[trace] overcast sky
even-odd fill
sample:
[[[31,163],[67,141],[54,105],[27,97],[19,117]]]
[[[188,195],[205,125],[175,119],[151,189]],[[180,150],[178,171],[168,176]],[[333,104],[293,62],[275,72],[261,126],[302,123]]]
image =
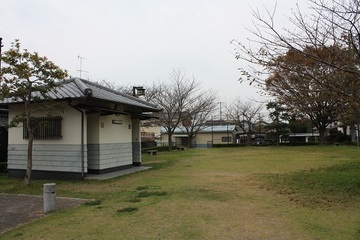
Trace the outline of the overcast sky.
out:
[[[239,73],[238,68],[241,63],[234,58],[234,47],[229,43],[233,39],[243,41],[252,35],[244,28],[252,26],[251,9],[272,9],[276,1],[264,0],[95,0],[1,0],[0,9],[0,35],[3,39],[3,51],[7,50],[14,39],[20,39],[23,47],[47,57],[73,76],[79,76],[80,60],[78,56],[82,57],[82,77],[94,81],[104,80],[121,85],[147,85],[160,81],[169,81],[169,74],[174,69],[182,68],[190,76],[201,82],[203,88],[217,91],[219,101],[228,102],[237,97],[245,98],[259,98],[254,88],[238,83]],[[291,16],[291,9],[295,7],[295,1],[277,0],[277,16],[281,19],[284,15]],[[306,5],[306,0],[299,0],[301,7]],[[286,24],[285,19],[278,22]]]

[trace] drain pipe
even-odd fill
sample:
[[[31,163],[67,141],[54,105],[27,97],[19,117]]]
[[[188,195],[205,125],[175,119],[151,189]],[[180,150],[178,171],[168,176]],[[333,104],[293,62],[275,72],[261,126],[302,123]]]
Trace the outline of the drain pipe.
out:
[[[77,107],[72,105],[69,102],[69,105],[81,113],[81,176],[83,180],[84,178],[85,157],[84,152],[85,148],[84,147],[84,111]],[[87,86],[81,79],[75,77],[74,82],[84,95],[84,97],[88,98],[92,96],[92,89]]]
[[[81,113],[81,176],[82,180],[83,180],[85,176],[84,175],[84,164],[85,166],[84,162],[85,160],[84,147],[84,112],[80,110],[79,110]]]
[[[85,151],[84,144],[84,112],[80,109],[74,106],[69,103],[70,106],[81,113],[81,175],[82,181],[85,177],[84,170],[85,163],[85,158],[84,149]]]

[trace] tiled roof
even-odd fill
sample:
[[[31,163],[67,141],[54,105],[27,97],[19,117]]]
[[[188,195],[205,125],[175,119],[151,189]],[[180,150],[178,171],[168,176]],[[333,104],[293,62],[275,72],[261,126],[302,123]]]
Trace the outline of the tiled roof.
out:
[[[94,99],[116,103],[123,104],[139,108],[145,111],[157,112],[161,110],[160,108],[155,105],[138,98],[116,91],[97,84],[89,81],[77,78],[73,78],[60,83],[59,84],[54,91],[48,92],[48,96],[55,100],[70,99],[77,99],[81,98],[86,99]],[[1,105],[6,105],[19,102],[21,101],[15,99],[8,98],[1,101],[0,102]],[[34,93],[34,95],[39,95],[39,93]]]

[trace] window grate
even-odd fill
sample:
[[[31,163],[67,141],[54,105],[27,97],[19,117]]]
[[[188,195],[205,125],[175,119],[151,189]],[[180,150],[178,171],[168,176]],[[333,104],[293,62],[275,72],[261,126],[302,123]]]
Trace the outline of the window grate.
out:
[[[60,116],[56,116],[52,117],[36,117],[32,119],[32,123],[34,127],[34,139],[61,139],[62,137],[62,117]],[[28,131],[26,125],[26,120],[24,121],[23,132],[23,139],[28,139]]]
[[[231,142],[231,137],[222,137],[222,142],[229,142],[227,143]]]

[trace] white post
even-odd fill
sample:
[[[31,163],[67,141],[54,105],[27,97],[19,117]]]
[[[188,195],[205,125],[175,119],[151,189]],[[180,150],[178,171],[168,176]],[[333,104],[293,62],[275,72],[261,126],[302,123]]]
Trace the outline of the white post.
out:
[[[56,184],[54,183],[47,183],[43,185],[44,199],[44,213],[47,213],[55,210],[56,206]]]

